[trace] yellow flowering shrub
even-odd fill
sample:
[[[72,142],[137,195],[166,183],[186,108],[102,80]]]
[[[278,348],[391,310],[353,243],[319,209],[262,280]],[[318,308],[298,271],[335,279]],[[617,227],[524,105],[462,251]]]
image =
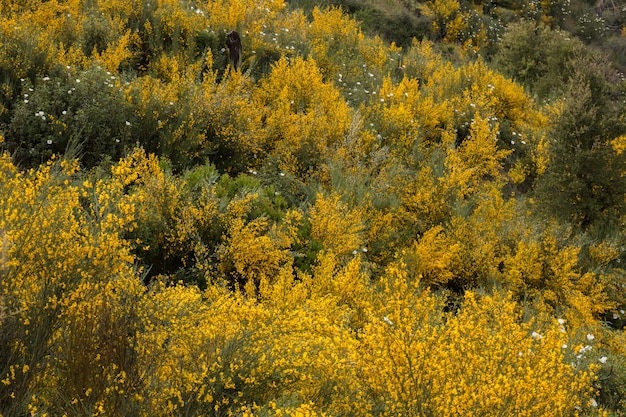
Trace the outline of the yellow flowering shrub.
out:
[[[156,283],[140,306],[142,330],[136,345],[138,367],[144,371],[144,381],[138,394],[142,407],[139,415],[174,416],[186,413],[197,415],[215,412],[235,406],[249,399],[241,396],[240,390],[246,387],[251,390],[256,389],[254,367],[261,355],[247,356],[247,349],[253,342],[249,339],[267,315],[259,305],[225,293],[218,293],[205,300],[197,288],[181,286],[167,287]]]
[[[212,0],[207,2],[206,9],[206,14],[209,20],[209,24],[219,29],[224,29],[228,30],[244,28],[253,33],[261,29],[263,24],[265,24],[276,18],[277,14],[285,8],[285,2],[282,0],[265,0],[256,2],[247,0],[239,0],[228,2],[221,0]],[[262,15],[262,19],[258,18]]]
[[[53,65],[56,55],[55,49],[41,29],[31,25],[18,25],[18,17],[3,14],[0,18],[0,67],[5,75],[0,85],[0,115],[4,118],[8,117],[12,102],[19,100],[20,86],[21,80],[27,77],[32,78],[47,72]]]
[[[356,256],[343,265],[338,257],[331,252],[319,254],[311,276],[303,279],[313,299],[322,298],[334,301],[342,310],[342,317],[349,319],[349,326],[356,331],[360,330],[369,319],[372,313],[373,292],[370,283],[370,277],[367,271],[367,267],[362,257]]]
[[[626,135],[623,135],[612,140],[611,143],[612,146],[618,155],[621,155],[626,149]]]
[[[441,136],[440,130],[442,125],[446,122],[449,114],[449,105],[445,102],[436,102],[432,96],[426,95],[420,90],[420,84],[417,79],[405,77],[395,86],[389,77],[384,79],[380,91],[380,100],[383,108],[380,115],[381,125],[381,131],[387,139],[403,149],[411,150],[417,145],[421,151],[425,151],[428,145],[432,145],[432,141],[438,140]]]
[[[614,301],[607,296],[606,277],[601,273],[595,273],[591,271],[584,271],[579,265],[579,256],[580,248],[572,245],[561,245],[548,231],[540,239],[527,235],[522,235],[511,255],[504,260],[504,279],[514,291],[524,293],[528,296],[533,297],[538,296],[552,308],[564,311],[570,321],[586,325],[590,325],[603,312],[615,307]]]
[[[414,178],[407,176],[399,179],[397,184],[394,184],[394,188],[400,196],[402,203],[399,214],[403,219],[405,223],[410,224],[416,233],[424,232],[430,228],[439,224],[448,217],[449,213],[448,206],[449,192],[444,181],[439,172],[435,172],[432,167],[428,166],[419,170],[416,174]]]
[[[456,276],[461,266],[461,255],[460,257],[461,246],[459,242],[452,239],[446,235],[442,226],[436,226],[426,231],[412,246],[412,247],[404,252],[404,259],[410,271],[414,274],[422,279],[425,284],[432,285],[445,284]]]
[[[183,160],[187,161],[197,159],[202,151],[205,139],[204,130],[206,122],[200,110],[190,108],[193,98],[202,96],[201,89],[188,82],[195,76],[189,73],[180,75],[166,71],[171,78],[169,83],[150,76],[145,76],[137,79],[127,87],[125,93],[128,101],[134,110],[134,120],[127,123],[133,135],[148,152],[159,152],[178,164]]]
[[[498,148],[496,134],[491,130],[487,120],[477,115],[470,129],[470,137],[464,140],[456,150],[449,150],[445,163],[449,170],[448,180],[450,187],[455,189],[461,198],[476,192],[478,186],[482,186],[486,179],[497,180],[501,178],[503,160],[511,151]]]
[[[181,286],[167,287],[157,284],[142,304],[142,330],[137,342],[138,364],[144,371],[144,387],[139,397],[146,415],[169,416],[184,412],[196,415],[216,412],[223,413],[246,410],[251,413],[267,412],[279,414],[282,409],[306,407],[311,398],[316,398],[314,410],[325,410],[328,414],[345,413],[358,404],[357,381],[353,360],[348,360],[354,353],[356,340],[344,326],[346,318],[342,308],[334,299],[315,296],[309,289],[316,283],[306,280],[298,283],[283,270],[275,281],[262,280],[259,295],[264,303],[257,303],[257,297],[247,298],[240,293],[232,293],[211,286],[204,294],[193,288]]]
[[[119,177],[106,181],[77,181],[77,163],[64,160],[54,160],[36,170],[20,172],[11,164],[8,154],[1,157],[2,196],[0,210],[0,228],[3,232],[3,248],[4,253],[2,291],[7,310],[12,312],[9,321],[4,323],[1,399],[3,411],[11,412],[27,405],[57,409],[79,403],[91,407],[108,401],[112,382],[123,369],[124,344],[116,348],[107,343],[108,338],[126,341],[127,333],[118,333],[127,326],[132,326],[132,318],[121,313],[124,304],[140,292],[129,244],[122,237],[123,232],[134,227],[133,198],[124,194],[124,181]],[[82,368],[99,360],[107,372],[99,371],[102,376],[83,375]],[[30,392],[38,394],[31,398]],[[86,399],[93,392],[92,399]]]
[[[236,281],[243,283],[248,281],[257,282],[263,279],[270,279],[279,273],[280,269],[290,264],[289,250],[293,239],[276,237],[276,232],[270,229],[267,219],[256,219],[246,224],[242,219],[236,218],[229,225],[227,230],[228,236],[220,254],[220,270],[225,276],[234,275]]]
[[[136,253],[149,270],[150,276],[165,274],[175,274],[181,270],[195,269],[198,256],[205,255],[215,236],[220,234],[221,222],[218,210],[219,200],[202,180],[213,180],[211,167],[198,168],[194,175],[208,175],[197,180],[192,178],[193,172],[186,177],[175,177],[169,169],[161,166],[157,158],[142,153],[137,164],[141,176],[134,182],[133,195],[137,202],[136,207],[137,228],[127,237],[134,240]],[[192,187],[202,187],[198,192]]]
[[[363,36],[356,22],[348,17],[338,8],[334,8],[327,10],[322,10],[316,7],[312,12],[312,20],[308,29],[307,33],[310,40],[311,55],[318,65],[323,75],[329,78],[334,78],[336,74],[344,70],[338,63],[345,59],[355,58],[356,52],[355,48],[358,43],[363,40]],[[358,71],[358,68],[345,68],[347,72],[346,76],[350,76],[350,72]]]
[[[489,122],[497,136],[497,143],[500,148],[514,150],[514,160],[521,159],[527,167],[535,165],[529,160],[536,150],[534,146],[540,139],[547,125],[548,119],[519,85],[492,70],[480,59],[457,67],[434,56],[428,43],[413,44],[412,50],[408,52],[405,64],[407,73],[412,74],[421,81],[422,97],[433,97],[434,103],[445,103],[447,110],[441,120],[452,125],[456,132],[457,142],[463,141],[480,115]]]
[[[434,71],[440,69],[445,62],[441,54],[436,51],[434,43],[424,40],[419,40],[414,38],[411,44],[404,53],[401,63],[401,67],[406,77],[418,79],[420,83],[424,83]]]
[[[62,412],[72,415],[89,412],[94,415],[121,415],[135,412],[134,405],[123,398],[127,395],[134,393],[141,382],[141,375],[136,373],[135,334],[138,319],[136,306],[144,291],[143,284],[130,270],[127,276],[111,279],[105,282],[82,282],[72,291],[68,291],[60,300],[62,312],[59,316],[59,325],[49,342],[49,350],[54,353],[46,369],[36,376],[34,383],[45,388],[53,386],[54,390],[44,390],[33,404],[53,412]]]
[[[264,145],[268,152],[278,158],[281,169],[306,177],[313,173],[322,155],[327,154],[335,143],[345,134],[351,121],[349,109],[337,90],[330,84],[325,82],[316,64],[312,59],[304,60],[298,57],[290,61],[282,57],[274,66],[271,73],[262,81],[256,97],[256,104],[263,109],[264,127],[267,136]]]
[[[338,195],[326,195],[319,193],[316,198],[315,204],[311,208],[310,216],[312,225],[311,237],[320,243],[324,249],[338,256],[343,256],[355,252],[361,252],[365,243],[363,233],[364,226],[362,222],[362,215],[361,210],[351,208],[341,201]]]
[[[262,123],[265,111],[256,105],[254,95],[254,80],[235,71],[225,80],[218,84],[209,79],[202,84],[203,93],[202,98],[203,114],[197,119],[208,121],[203,144],[205,153],[209,155],[209,159],[220,169],[233,174],[252,169],[256,169],[263,160],[261,157],[266,155],[266,133],[259,127]]]
[[[564,361],[563,345],[568,339],[556,323],[545,325],[520,320],[519,308],[508,295],[481,296],[475,293],[467,293],[459,311],[453,314],[442,313],[443,299],[420,289],[419,280],[408,280],[405,271],[396,268],[388,271],[383,283],[383,292],[375,316],[365,328],[361,337],[359,364],[365,386],[372,399],[378,399],[378,415],[489,415],[501,413],[508,415],[570,415],[576,407],[585,407],[592,374],[577,369]]]
[[[465,28],[466,24],[463,20],[463,16],[460,10],[460,3],[456,0],[447,0],[445,1],[426,1],[418,6],[420,12],[431,21],[432,31],[435,39],[441,39],[447,42],[455,42],[459,36],[459,33]]]

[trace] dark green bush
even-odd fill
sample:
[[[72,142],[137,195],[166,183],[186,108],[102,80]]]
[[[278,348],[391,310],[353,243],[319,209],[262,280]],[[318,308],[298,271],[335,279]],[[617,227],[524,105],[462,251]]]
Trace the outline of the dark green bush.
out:
[[[132,114],[125,100],[119,79],[97,66],[83,71],[76,72],[71,69],[58,70],[53,74],[37,79],[35,83],[25,82],[22,91],[22,100],[18,103],[11,120],[7,127],[6,144],[16,160],[23,166],[34,166],[45,161],[53,154],[63,154],[68,147],[78,147],[81,163],[87,167],[96,166],[105,155],[116,159],[120,157],[129,143]]]
[[[558,93],[568,81],[573,72],[575,59],[592,53],[579,40],[564,32],[555,31],[544,25],[528,21],[509,25],[507,32],[504,36],[493,59],[493,63],[498,70],[517,81],[538,95],[540,99],[548,98]]]
[[[553,122],[548,144],[549,162],[545,173],[538,177],[536,185],[538,200],[548,216],[571,222],[575,225],[586,228],[597,222],[601,223],[615,221],[624,214],[623,197],[626,192],[626,180],[622,175],[626,168],[623,157],[616,154],[609,141],[626,133],[626,125],[619,115],[619,111],[610,100],[611,87],[600,71],[601,67],[594,66],[593,62],[580,60],[578,70],[567,85],[562,110]]]

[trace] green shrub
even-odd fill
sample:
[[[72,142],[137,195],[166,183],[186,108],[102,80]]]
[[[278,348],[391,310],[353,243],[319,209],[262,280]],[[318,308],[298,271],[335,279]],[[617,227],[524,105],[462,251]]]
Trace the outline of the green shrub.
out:
[[[18,104],[7,128],[6,144],[16,160],[23,166],[28,167],[35,166],[47,160],[54,154],[62,154],[69,148],[78,147],[81,163],[87,167],[96,166],[105,155],[116,159],[120,157],[130,142],[130,127],[132,115],[124,97],[121,81],[97,66],[83,71],[76,72],[72,69],[58,70],[55,74],[37,79],[35,84],[24,83],[22,99]]]

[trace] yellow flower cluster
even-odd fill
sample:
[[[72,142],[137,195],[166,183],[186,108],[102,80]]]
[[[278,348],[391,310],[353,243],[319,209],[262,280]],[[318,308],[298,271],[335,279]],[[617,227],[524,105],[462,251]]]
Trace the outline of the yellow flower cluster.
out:
[[[366,349],[362,354],[366,379],[379,396],[385,399],[385,415],[491,415],[501,413],[505,415],[566,415],[572,404],[582,405],[586,400],[574,392],[583,393],[592,376],[563,362],[562,346],[568,339],[555,325],[533,330],[539,324],[531,322],[520,322],[517,307],[508,295],[497,294],[492,296],[467,293],[458,313],[448,316],[440,313],[443,300],[425,292],[419,292],[416,283],[407,281],[406,274],[397,271],[387,284],[380,313],[385,314],[366,326],[363,339]]]

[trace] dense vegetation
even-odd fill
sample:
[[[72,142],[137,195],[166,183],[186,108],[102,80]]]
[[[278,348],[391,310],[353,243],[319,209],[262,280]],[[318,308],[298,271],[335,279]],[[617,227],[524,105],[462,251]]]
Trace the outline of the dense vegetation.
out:
[[[0,13],[0,414],[4,416],[286,416],[413,416],[506,415],[525,416],[622,415],[626,406],[626,139],[624,57],[626,12],[617,4],[550,1],[461,2],[456,0],[388,2],[388,14],[364,2],[342,3],[348,11],[301,2],[234,0],[1,0]],[[229,69],[226,34],[233,29],[241,34],[244,58],[238,71]],[[370,36],[378,21],[381,37]]]

